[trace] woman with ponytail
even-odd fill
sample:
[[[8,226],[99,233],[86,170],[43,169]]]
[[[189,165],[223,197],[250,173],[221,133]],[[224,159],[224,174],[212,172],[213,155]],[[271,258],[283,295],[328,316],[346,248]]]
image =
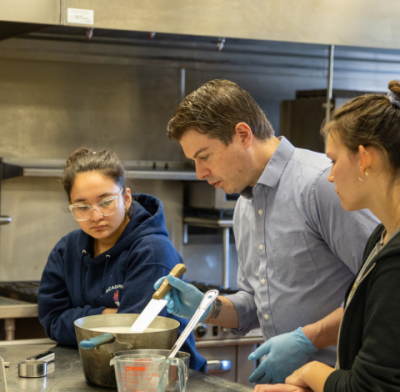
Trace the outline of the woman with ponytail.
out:
[[[62,344],[77,345],[73,321],[79,318],[94,315],[116,313],[141,313],[154,293],[153,284],[160,277],[169,273],[175,265],[183,261],[169,240],[161,201],[153,196],[145,194],[132,195],[130,189],[126,187],[124,168],[115,154],[106,150],[97,152],[82,147],[69,157],[65,165],[61,181],[68,198],[71,215],[77,222],[79,229],[71,232],[59,241],[51,252],[43,273],[38,296],[39,310],[39,318],[49,337]],[[182,348],[191,354],[190,367],[196,370],[205,370],[207,361],[195,351],[193,333]],[[181,333],[188,321],[179,319]],[[165,311],[159,315],[170,317]]]

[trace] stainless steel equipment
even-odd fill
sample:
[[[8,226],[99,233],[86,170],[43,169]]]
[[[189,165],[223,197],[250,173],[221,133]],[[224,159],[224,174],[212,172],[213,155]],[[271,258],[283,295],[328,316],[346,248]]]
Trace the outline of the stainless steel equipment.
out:
[[[194,330],[196,341],[196,348],[200,354],[204,356],[207,360],[208,368],[208,374],[213,374],[226,380],[236,382],[249,387],[253,385],[247,380],[251,373],[255,370],[256,362],[248,360],[249,354],[253,352],[264,340],[259,329],[254,330],[244,337],[235,335],[227,328],[216,326],[211,324],[199,323]]]
[[[224,192],[221,188],[216,188],[212,186],[205,182],[187,182],[186,197],[187,199],[185,204],[190,207],[195,208],[217,209],[219,210],[230,209],[234,209],[236,205],[236,202],[240,195],[236,194],[229,195]]]
[[[184,234],[183,243],[187,245],[188,241],[189,226],[212,228],[217,228],[222,229],[223,238],[222,259],[222,288],[229,288],[229,257],[230,229],[233,225],[233,211],[236,205],[237,199],[241,196],[237,194],[228,195],[220,188],[217,189],[205,182],[188,182],[185,186],[185,200],[184,217],[183,221],[184,225]]]
[[[11,218],[8,216],[0,216],[0,225],[5,225],[11,223]]]
[[[390,0],[383,2],[377,8],[375,0],[367,0],[350,2],[321,0],[316,8],[314,2],[302,2],[300,7],[295,3],[276,0],[265,1],[259,0],[253,1],[250,7],[232,6],[232,2],[207,0],[199,3],[187,4],[181,0],[169,0],[167,12],[154,12],[163,9],[165,3],[161,0],[146,2],[127,0],[116,0],[112,2],[104,0],[37,0],[33,2],[29,0],[1,0],[0,5],[0,19],[14,25],[18,22],[28,22],[38,24],[66,25],[100,29],[132,30],[147,32],[157,31],[178,34],[203,35],[218,37],[242,37],[247,39],[285,41],[354,46],[379,47],[398,49],[400,45],[396,32],[396,12],[397,2]],[[222,21],[220,15],[225,15]],[[249,20],[252,23],[242,23]],[[206,16],[207,23],[203,23]]]
[[[14,340],[16,328],[16,318],[36,318],[38,314],[37,295],[39,286],[39,282],[0,282],[0,319],[5,319],[4,327],[5,329],[5,340]]]
[[[0,319],[5,319],[5,336],[6,340],[13,340],[15,336],[15,318],[38,317],[38,305],[0,296]]]
[[[152,328],[161,329],[161,331],[153,332],[145,332],[140,334],[128,333],[117,333],[105,334],[101,332],[91,330],[91,328],[108,327],[130,327],[139,315],[137,314],[107,314],[103,315],[90,316],[78,319],[74,322],[84,376],[90,383],[106,387],[116,387],[116,382],[114,368],[110,366],[110,360],[114,357],[114,353],[120,351],[135,349],[155,348],[156,349],[171,349],[177,339],[179,326],[179,322],[175,320],[163,317],[157,316],[150,326]],[[81,342],[87,339],[103,336],[104,335],[109,335],[110,339],[106,340],[101,344],[91,349],[81,349]]]
[[[184,243],[188,243],[188,226],[192,226],[214,228],[221,228],[223,233],[222,263],[222,287],[226,290],[229,286],[229,256],[230,234],[230,229],[233,225],[233,219],[210,219],[194,217],[184,217],[183,224],[184,222]]]
[[[33,378],[46,376],[47,372],[47,362],[43,361],[23,361],[18,363],[18,373],[20,377],[22,377]]]

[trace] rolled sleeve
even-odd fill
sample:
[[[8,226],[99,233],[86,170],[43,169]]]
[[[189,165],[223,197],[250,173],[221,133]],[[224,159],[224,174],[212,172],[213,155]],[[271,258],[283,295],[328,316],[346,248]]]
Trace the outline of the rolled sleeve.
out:
[[[244,335],[247,333],[257,325],[258,325],[257,310],[253,295],[244,291],[239,291],[238,293],[224,297],[231,301],[235,308],[237,312],[239,321],[239,328],[230,330],[235,334]]]

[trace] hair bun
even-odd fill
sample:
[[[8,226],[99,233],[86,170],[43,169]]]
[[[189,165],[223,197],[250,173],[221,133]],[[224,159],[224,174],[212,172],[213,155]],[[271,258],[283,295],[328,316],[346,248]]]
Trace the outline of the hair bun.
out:
[[[396,80],[392,80],[394,81],[389,82],[388,87],[390,91],[394,96],[394,97],[398,102],[400,99],[400,82]]]
[[[93,151],[87,148],[83,147],[81,147],[73,152],[68,158],[65,164],[65,168],[69,167],[81,157],[89,153],[93,153]]]

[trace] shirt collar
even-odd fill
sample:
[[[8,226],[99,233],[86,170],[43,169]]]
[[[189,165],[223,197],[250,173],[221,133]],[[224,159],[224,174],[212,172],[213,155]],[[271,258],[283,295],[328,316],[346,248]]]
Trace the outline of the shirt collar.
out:
[[[277,147],[271,158],[265,168],[257,183],[273,188],[277,186],[282,175],[282,174],[286,167],[289,160],[293,153],[295,148],[284,136],[279,138],[280,142]]]
[[[290,158],[294,152],[295,148],[285,137],[282,136],[278,138],[280,141],[270,160],[268,162],[255,187],[259,184],[267,186],[271,188],[275,188],[277,186]],[[247,187],[240,193],[243,197],[247,198],[251,198],[253,193],[253,188]]]

